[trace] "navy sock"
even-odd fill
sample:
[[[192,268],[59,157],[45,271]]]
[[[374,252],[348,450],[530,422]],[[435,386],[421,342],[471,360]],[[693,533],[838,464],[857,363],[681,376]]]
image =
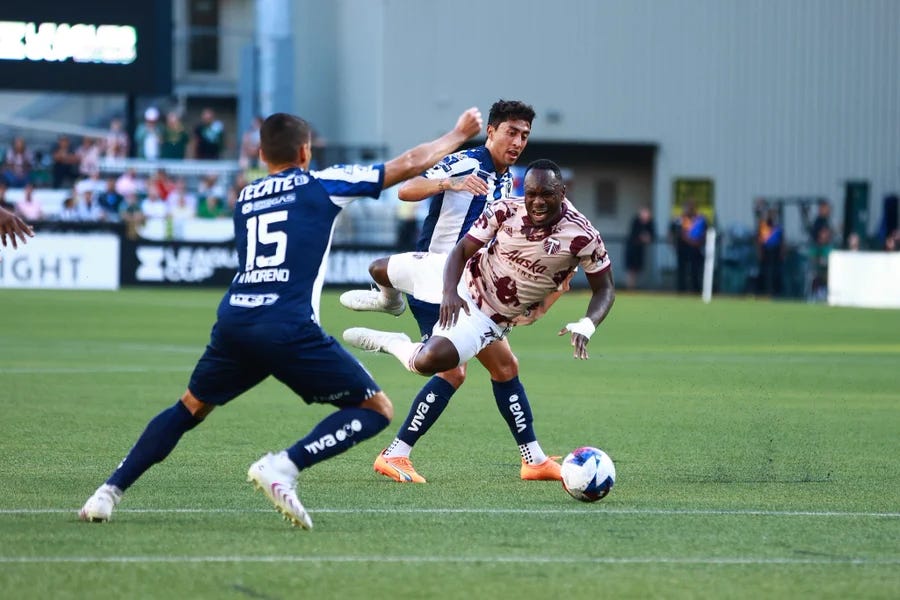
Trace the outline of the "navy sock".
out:
[[[361,441],[372,437],[387,427],[389,420],[382,414],[370,409],[356,407],[339,410],[327,416],[315,426],[311,432],[287,450],[288,456],[299,469],[303,469],[342,453]]]
[[[456,389],[448,382],[440,377],[434,376],[423,387],[413,401],[409,414],[398,432],[397,437],[410,446],[414,446],[418,439],[423,436],[438,419],[447,406]]]
[[[126,457],[106,482],[124,491],[129,487],[145,472],[153,465],[165,459],[175,447],[183,434],[197,426],[202,420],[194,417],[180,400],[172,406],[164,410],[150,421],[141,435]]]
[[[517,376],[510,380],[505,382],[492,381],[493,392],[498,409],[506,421],[511,432],[516,441],[520,445],[536,441],[536,435],[534,431],[532,411],[524,388]]]

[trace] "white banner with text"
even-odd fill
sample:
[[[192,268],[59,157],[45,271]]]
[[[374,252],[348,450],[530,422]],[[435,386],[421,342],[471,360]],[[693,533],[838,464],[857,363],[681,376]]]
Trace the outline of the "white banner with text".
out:
[[[92,289],[113,290],[118,289],[120,284],[120,238],[112,233],[64,234],[41,233],[14,250],[10,246],[0,249],[0,288]]]

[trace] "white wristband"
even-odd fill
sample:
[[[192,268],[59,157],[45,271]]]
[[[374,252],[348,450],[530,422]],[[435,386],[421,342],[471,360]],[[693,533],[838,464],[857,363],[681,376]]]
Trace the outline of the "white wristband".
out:
[[[569,323],[565,326],[567,330],[573,333],[577,333],[584,336],[589,339],[590,339],[596,328],[591,319],[587,317],[584,317],[577,322]]]

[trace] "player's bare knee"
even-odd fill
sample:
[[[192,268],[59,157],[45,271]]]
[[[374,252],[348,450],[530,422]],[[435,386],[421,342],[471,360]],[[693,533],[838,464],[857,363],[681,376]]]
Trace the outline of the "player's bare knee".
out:
[[[369,272],[374,281],[380,285],[385,286],[391,286],[391,283],[388,277],[387,271],[388,267],[389,257],[375,259],[369,266]]]
[[[423,374],[430,375],[446,372],[459,366],[459,355],[454,345],[450,341],[445,338],[439,337],[432,337],[425,344],[415,357],[415,367],[418,372]]]
[[[182,404],[186,407],[195,418],[202,419],[206,417],[215,407],[214,405],[203,402],[196,398],[190,390],[186,390],[181,399]]]
[[[504,382],[509,381],[518,376],[519,371],[518,366],[518,358],[511,354],[506,360],[491,365],[489,369],[489,373],[492,380],[499,382]]]
[[[466,365],[461,365],[453,369],[439,373],[438,376],[448,382],[455,389],[460,389],[466,378]]]
[[[394,411],[392,403],[387,395],[382,391],[381,391],[362,402],[359,407],[375,411],[382,415],[390,421],[393,419]]]

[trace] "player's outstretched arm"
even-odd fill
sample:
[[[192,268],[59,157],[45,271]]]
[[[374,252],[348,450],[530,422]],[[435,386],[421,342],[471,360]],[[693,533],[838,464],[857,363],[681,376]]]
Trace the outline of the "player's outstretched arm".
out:
[[[587,345],[597,326],[604,320],[611,309],[615,299],[615,290],[612,275],[612,268],[610,267],[600,273],[594,274],[587,274],[587,279],[592,290],[592,294],[585,317],[576,322],[567,324],[559,331],[558,335],[563,335],[571,332],[571,343],[574,348],[574,357],[580,359],[588,359]]]
[[[18,241],[26,243],[28,237],[34,237],[33,229],[20,218],[12,212],[4,208],[0,207],[0,242],[2,242],[2,246],[7,247],[7,237],[13,248],[18,248]]]
[[[466,191],[474,195],[486,195],[489,189],[486,182],[474,173],[471,174],[439,179],[431,179],[424,176],[415,177],[404,182],[398,190],[399,200],[412,202],[419,201],[424,199],[449,190],[458,191]]]
[[[441,327],[448,328],[456,323],[461,308],[469,315],[469,308],[459,295],[457,290],[466,262],[485,244],[473,238],[464,236],[454,247],[448,256],[444,267],[443,278],[443,293],[439,316],[439,323]]]
[[[437,163],[441,158],[454,151],[464,142],[480,132],[483,123],[481,112],[474,107],[467,110],[460,115],[454,128],[437,139],[419,145],[386,162],[383,187],[386,188],[415,176]]]

